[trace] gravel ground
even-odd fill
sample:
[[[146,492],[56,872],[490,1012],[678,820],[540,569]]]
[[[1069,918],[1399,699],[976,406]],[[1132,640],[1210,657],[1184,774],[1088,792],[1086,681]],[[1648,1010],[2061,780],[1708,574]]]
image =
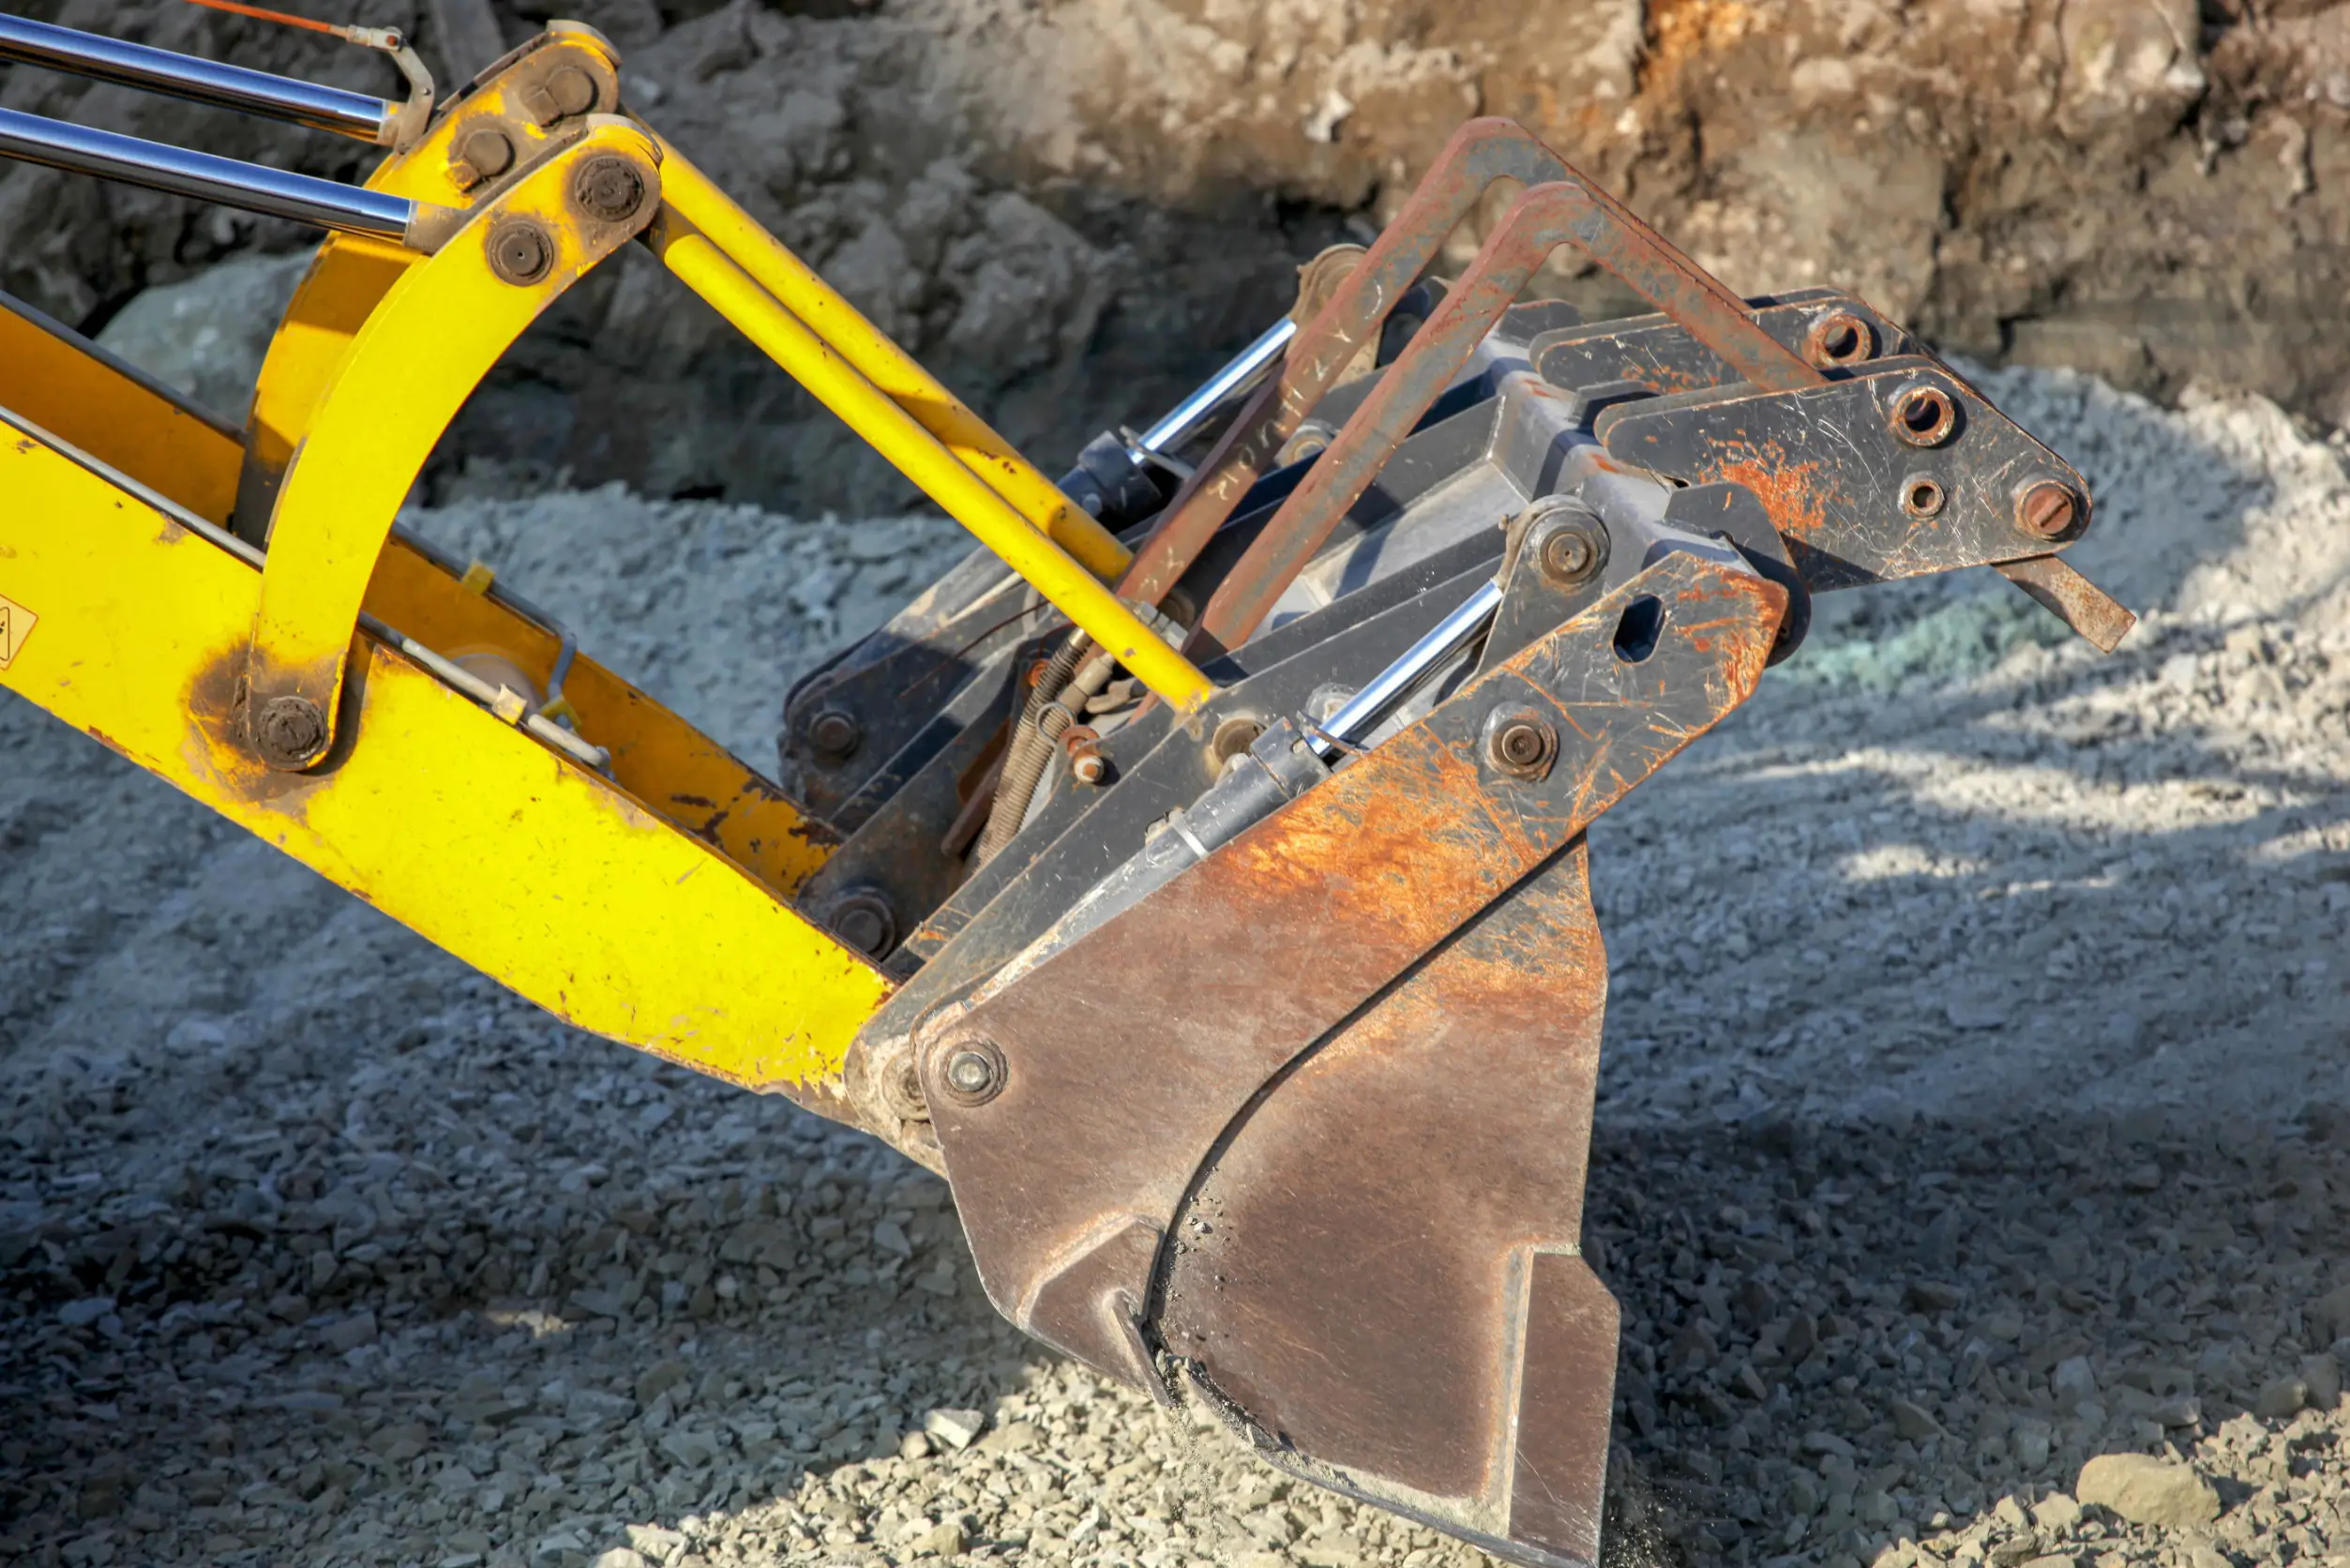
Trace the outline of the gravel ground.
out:
[[[1625,1304],[1615,1558],[1622,1564],[2218,1568],[2350,1555],[2341,1385],[2350,1272],[2330,1193],[2350,1190],[2342,912],[2350,906],[2350,492],[2341,457],[2258,401],[2195,401],[2168,414],[2074,378],[1993,377],[2010,410],[2091,472],[2106,507],[2084,563],[2150,617],[2121,656],[2101,660],[2047,636],[2028,604],[1988,578],[1845,597],[1755,702],[1594,831],[1596,888],[1617,966],[1589,1223],[1590,1251]],[[0,698],[0,859],[16,918],[0,978],[0,1558],[27,1563],[874,1564],[948,1557],[1035,1564],[1454,1564],[1476,1554],[1281,1479],[1224,1441],[1039,1351],[996,1321],[972,1278],[942,1184],[860,1136],[566,1031],[20,701]],[[814,522],[603,492],[459,506],[418,520],[572,613],[589,645],[759,761],[784,680],[838,636],[873,621],[960,549],[936,521]]]

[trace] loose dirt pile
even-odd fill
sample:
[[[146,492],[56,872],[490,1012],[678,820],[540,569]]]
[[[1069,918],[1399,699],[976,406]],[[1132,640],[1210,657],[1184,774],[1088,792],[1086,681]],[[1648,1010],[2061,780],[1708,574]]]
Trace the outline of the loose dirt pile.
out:
[[[2350,1551],[2350,1410],[2334,1408],[2350,1326],[2343,910],[2350,909],[2350,490],[2341,459],[2259,401],[2193,400],[2173,415],[2081,379],[1996,376],[1994,395],[2090,473],[2106,506],[2083,562],[2151,615],[2115,659],[2055,641],[2024,600],[1992,579],[1845,597],[1746,712],[1635,794],[1594,832],[1594,874],[1616,968],[1588,1233],[1591,1255],[1623,1302],[1619,1560],[2219,1568]],[[24,1563],[879,1564],[932,1556],[1046,1565],[1469,1563],[1474,1554],[1279,1478],[1227,1444],[1021,1342],[978,1295],[942,1184],[865,1138],[569,1032],[13,698],[0,704],[0,854],[13,919],[0,971],[0,1553]],[[758,759],[784,681],[962,550],[938,521],[799,522],[740,506],[646,503],[613,490],[425,513],[420,525],[571,613],[588,644]],[[2080,1484],[2086,1460],[2137,1454],[2176,1467]]]

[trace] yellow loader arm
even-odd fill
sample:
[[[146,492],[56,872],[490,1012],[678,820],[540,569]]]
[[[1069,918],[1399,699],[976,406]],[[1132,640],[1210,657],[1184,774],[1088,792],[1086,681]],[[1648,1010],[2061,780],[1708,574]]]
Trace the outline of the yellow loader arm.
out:
[[[0,511],[10,626],[0,679],[570,1022],[722,1078],[836,1113],[847,1043],[891,988],[872,964],[793,911],[791,900],[835,837],[723,750],[592,660],[577,657],[557,682],[560,632],[393,532],[393,518],[451,418],[522,331],[571,284],[637,237],[1066,608],[1138,654],[1172,699],[1195,703],[1205,683],[1093,577],[1123,566],[1128,552],[674,151],[618,110],[617,56],[592,29],[564,23],[486,73],[369,180],[392,219],[328,236],[271,344],[246,431],[227,430],[88,342],[12,301],[0,313],[0,415],[11,428]],[[489,654],[561,690],[575,729],[474,690],[434,647]],[[76,65],[80,41],[63,29],[0,18],[11,35],[48,46],[44,63]],[[130,139],[81,133],[99,155]]]
[[[1597,1563],[1616,1344],[1615,1302],[1578,1247],[1606,967],[1585,872],[1588,824],[1735,708],[1800,643],[1814,592],[1988,565],[2106,648],[2131,619],[2059,558],[2090,520],[2082,478],[1864,300],[1829,289],[1741,300],[1509,121],[1465,125],[1376,245],[1328,251],[1302,273],[1299,307],[1157,425],[1096,440],[1058,483],[1021,457],[622,104],[617,54],[594,30],[558,23],[442,105],[396,33],[357,38],[403,62],[404,105],[0,16],[0,56],[349,135],[392,149],[361,188],[0,110],[0,153],[328,229],[272,343],[244,430],[222,425],[58,324],[0,295],[0,681],[580,1028],[867,1128],[948,1177],[990,1299],[1027,1333],[1166,1398],[1193,1397],[1274,1462],[1532,1564]],[[562,293],[632,241],[644,246],[987,547],[788,698],[781,783],[763,777],[590,656],[540,608],[394,524],[428,457],[484,375]],[[1657,313],[1604,323],[1516,296],[1558,247],[1574,246],[1650,300]],[[1426,277],[1444,237],[1503,179],[1522,189],[1463,275]]]

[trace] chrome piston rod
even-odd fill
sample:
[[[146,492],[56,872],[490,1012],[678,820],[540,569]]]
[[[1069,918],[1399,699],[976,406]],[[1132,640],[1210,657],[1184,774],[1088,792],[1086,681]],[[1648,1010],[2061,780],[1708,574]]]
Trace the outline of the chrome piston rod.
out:
[[[1167,454],[1183,444],[1218,408],[1232,398],[1253,388],[1280,357],[1298,330],[1293,320],[1284,317],[1137,438],[1127,456],[1139,466],[1149,456]]]
[[[0,14],[0,60],[32,65],[379,143],[385,143],[398,106],[386,100],[23,18]]]
[[[1502,599],[1499,580],[1485,583],[1313,731],[1306,742],[1324,761],[1333,761],[1347,746],[1355,745],[1439,667],[1469,646],[1487,628]]]
[[[0,108],[0,156],[218,204],[264,216],[406,243],[420,205],[408,199],[302,174],[185,149]]]

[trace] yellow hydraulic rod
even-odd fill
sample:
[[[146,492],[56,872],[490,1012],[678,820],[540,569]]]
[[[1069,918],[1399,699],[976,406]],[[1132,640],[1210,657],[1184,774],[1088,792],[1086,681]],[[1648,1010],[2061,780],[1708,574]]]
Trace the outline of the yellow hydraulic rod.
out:
[[[1036,528],[913,416],[776,300],[678,212],[666,206],[644,236],[673,273],[748,338],[1149,687],[1179,712],[1195,711],[1213,693],[1213,685],[1072,556]]]
[[[999,492],[1012,507],[1103,580],[1115,580],[1124,570],[1133,553],[1005,441],[664,140],[661,143],[663,195],[670,210],[681,215],[867,380],[904,409]]]

